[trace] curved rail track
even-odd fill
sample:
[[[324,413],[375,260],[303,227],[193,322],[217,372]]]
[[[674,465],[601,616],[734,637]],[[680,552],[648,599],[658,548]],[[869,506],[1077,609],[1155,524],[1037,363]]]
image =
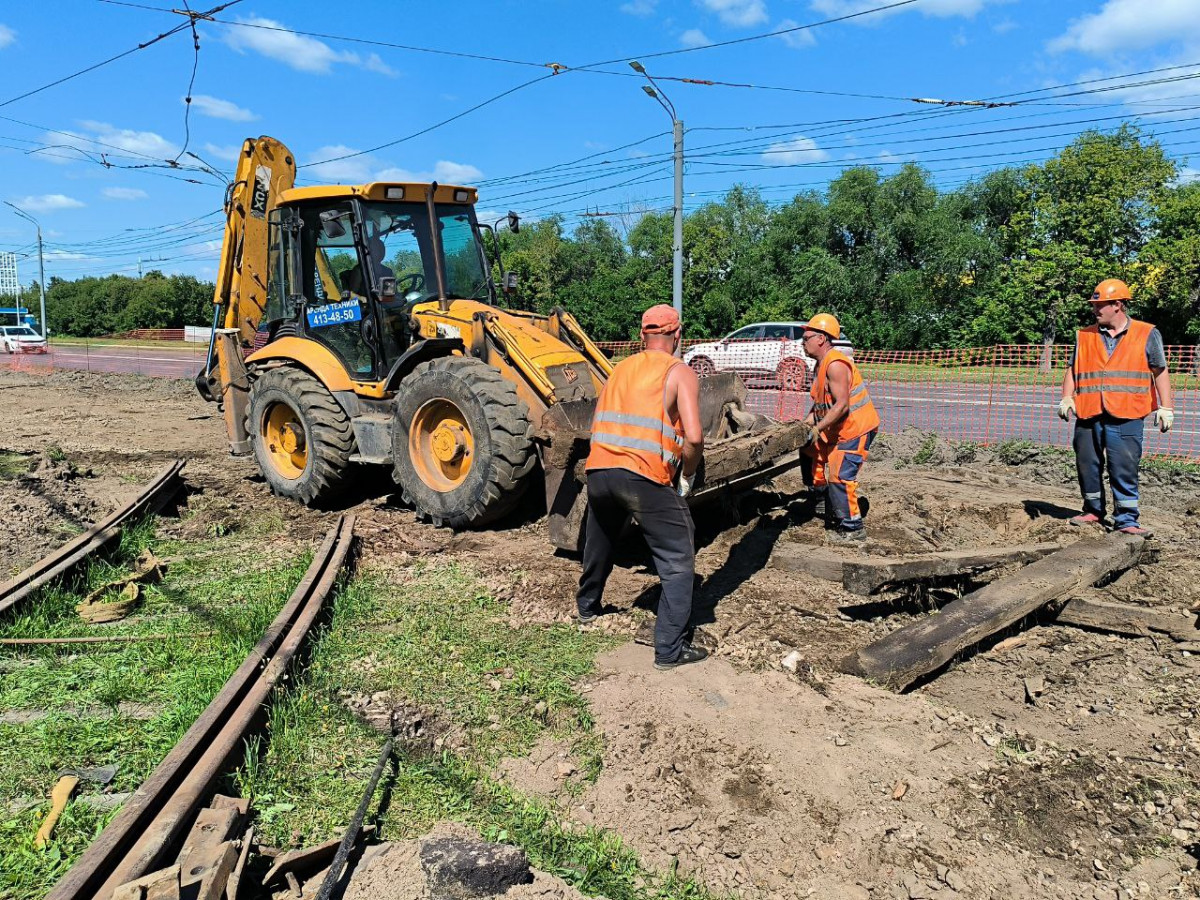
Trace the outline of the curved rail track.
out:
[[[10,609],[41,587],[66,573],[84,559],[117,538],[126,524],[158,510],[174,495],[181,485],[181,472],[185,464],[183,460],[176,460],[156,476],[137,497],[94,526],[37,562],[11,580],[0,586],[0,614]]]
[[[184,837],[195,811],[207,800],[226,765],[241,755],[243,743],[304,644],[352,550],[354,517],[342,516],[327,535],[302,580],[259,642],[203,713],[81,857],[47,895],[48,900],[106,900],[121,885],[169,863],[168,855]]]

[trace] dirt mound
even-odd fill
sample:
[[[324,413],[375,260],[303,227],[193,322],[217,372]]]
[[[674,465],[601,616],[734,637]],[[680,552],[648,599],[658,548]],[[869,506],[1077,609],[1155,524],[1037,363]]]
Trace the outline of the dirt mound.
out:
[[[58,451],[36,454],[9,454],[23,459],[24,465],[9,467],[20,471],[15,477],[0,479],[0,521],[5,523],[0,532],[0,557],[5,561],[0,580],[14,574],[92,524],[107,512],[104,506],[90,496],[83,484],[94,477],[89,470],[81,470]]]
[[[1121,791],[1110,792],[1099,772],[1085,778],[1087,806],[1074,803],[1077,781],[1062,776],[1071,766],[1084,767],[1077,755],[1037,746],[1027,735],[1006,735],[1021,752],[999,753],[988,723],[934,705],[919,696],[898,697],[838,675],[823,695],[777,671],[757,676],[737,673],[721,660],[662,674],[654,671],[644,647],[626,647],[604,657],[589,696],[605,742],[605,765],[594,787],[564,783],[563,749],[547,742],[526,759],[506,761],[503,771],[518,787],[555,798],[575,821],[615,828],[658,867],[677,863],[713,888],[752,897],[1066,897],[1092,900],[1094,879],[1108,880],[1095,866],[1122,868],[1116,851],[1103,835],[1092,837],[1080,826],[1098,814],[1117,821]],[[1037,808],[1036,829],[1026,825]]]

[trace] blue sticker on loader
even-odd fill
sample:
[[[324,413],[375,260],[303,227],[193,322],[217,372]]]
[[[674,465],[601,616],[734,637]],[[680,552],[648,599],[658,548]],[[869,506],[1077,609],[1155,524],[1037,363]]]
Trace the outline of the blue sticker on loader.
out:
[[[362,312],[359,303],[354,300],[349,300],[317,307],[309,308],[306,312],[307,323],[310,328],[319,328],[356,322],[362,320]]]

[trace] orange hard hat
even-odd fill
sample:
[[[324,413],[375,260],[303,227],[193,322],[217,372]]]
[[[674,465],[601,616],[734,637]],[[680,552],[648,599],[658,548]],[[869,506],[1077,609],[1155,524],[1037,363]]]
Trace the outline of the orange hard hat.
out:
[[[1129,286],[1124,281],[1117,279],[1106,279],[1098,284],[1090,298],[1090,302],[1106,303],[1114,300],[1128,301],[1132,300]]]
[[[641,322],[641,334],[669,334],[678,331],[681,326],[680,316],[673,306],[666,304],[658,304],[647,309],[643,314]]]
[[[834,339],[839,339],[841,331],[840,325],[836,317],[830,314],[824,313],[818,313],[811,318],[805,326],[805,330],[818,331],[826,334]]]

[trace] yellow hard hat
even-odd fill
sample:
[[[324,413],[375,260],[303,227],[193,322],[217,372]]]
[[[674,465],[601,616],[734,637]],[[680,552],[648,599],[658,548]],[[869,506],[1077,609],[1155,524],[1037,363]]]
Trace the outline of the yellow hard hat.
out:
[[[805,326],[805,330],[819,331],[826,334],[834,339],[839,339],[841,331],[840,325],[836,317],[830,314],[824,313],[818,313],[811,318]]]
[[[1099,284],[1090,298],[1090,302],[1096,302],[1105,303],[1116,300],[1128,301],[1132,300],[1129,286],[1124,281],[1117,279],[1106,279]]]

